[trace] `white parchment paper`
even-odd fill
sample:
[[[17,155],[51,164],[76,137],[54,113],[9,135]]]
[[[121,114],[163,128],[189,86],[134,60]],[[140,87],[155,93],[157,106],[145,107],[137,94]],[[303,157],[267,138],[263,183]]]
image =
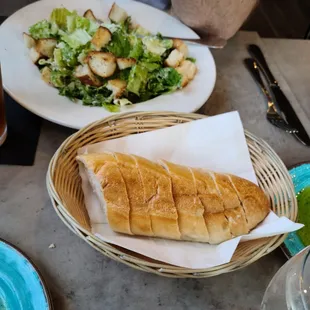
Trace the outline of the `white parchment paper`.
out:
[[[249,180],[257,184],[254,170],[250,158],[241,121],[238,112],[231,112],[150,132],[130,136],[86,146],[79,150],[79,154],[90,153],[98,153],[106,151],[114,151],[142,156],[151,160],[165,159],[174,163],[216,171],[230,173]],[[154,238],[129,236],[113,232],[107,223],[99,202],[89,183],[83,167],[80,167],[85,203],[90,217],[93,233],[104,241],[120,246],[163,262],[188,268],[209,268],[229,262],[240,241],[251,240],[293,231],[300,229],[303,225],[295,223],[284,217],[279,218],[272,211],[263,222],[248,235],[230,240],[217,245],[212,245],[201,243],[177,241]]]

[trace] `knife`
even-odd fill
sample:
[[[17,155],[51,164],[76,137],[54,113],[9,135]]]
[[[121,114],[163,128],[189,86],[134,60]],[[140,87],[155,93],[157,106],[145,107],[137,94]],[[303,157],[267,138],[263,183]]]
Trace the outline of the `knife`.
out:
[[[257,45],[252,44],[248,46],[248,52],[254,59],[264,75],[269,85],[270,93],[271,93],[275,101],[279,107],[289,125],[298,130],[294,135],[301,143],[307,146],[310,146],[310,138],[291,105],[284,93],[282,91],[277,81],[270,70],[263,54],[261,50]]]

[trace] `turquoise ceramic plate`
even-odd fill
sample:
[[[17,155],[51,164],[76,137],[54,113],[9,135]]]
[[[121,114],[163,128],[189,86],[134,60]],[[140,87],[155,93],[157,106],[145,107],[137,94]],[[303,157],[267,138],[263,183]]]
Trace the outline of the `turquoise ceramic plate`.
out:
[[[44,283],[38,271],[28,259],[18,250],[13,246],[2,240],[0,240],[0,310],[48,310],[52,309],[51,303],[46,288],[44,287]]]
[[[310,186],[310,163],[304,163],[299,165],[298,165],[289,170],[290,174],[292,178],[295,189],[295,192],[297,196],[303,191]],[[282,248],[287,256],[291,257],[301,251],[305,246],[300,238],[296,232],[288,233],[288,236],[284,242],[284,246]]]

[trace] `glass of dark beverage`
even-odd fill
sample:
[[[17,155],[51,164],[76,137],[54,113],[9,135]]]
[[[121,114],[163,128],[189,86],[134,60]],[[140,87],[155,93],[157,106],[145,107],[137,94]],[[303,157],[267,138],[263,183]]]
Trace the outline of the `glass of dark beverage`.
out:
[[[4,97],[2,81],[1,70],[1,64],[0,67],[0,146],[5,142],[7,134],[7,125],[6,121],[5,108]]]

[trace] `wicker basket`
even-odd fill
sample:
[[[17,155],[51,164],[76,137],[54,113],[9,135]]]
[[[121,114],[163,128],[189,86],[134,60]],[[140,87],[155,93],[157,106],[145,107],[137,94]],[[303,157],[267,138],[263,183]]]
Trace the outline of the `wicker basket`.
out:
[[[168,277],[197,278],[210,277],[242,268],[252,263],[277,248],[284,240],[287,235],[280,235],[273,237],[240,243],[230,263],[212,268],[194,270],[170,265],[150,259],[141,255],[107,243],[99,239],[90,232],[90,225],[88,215],[86,211],[77,164],[75,160],[78,149],[85,145],[171,126],[182,123],[202,118],[206,116],[195,114],[184,114],[168,112],[136,112],[117,115],[95,122],[74,134],[64,141],[51,160],[47,175],[47,188],[56,212],[64,223],[77,235],[103,254],[115,260],[137,269]],[[280,216],[284,215],[295,222],[297,214],[297,204],[293,184],[286,168],[281,160],[266,142],[245,131],[246,138],[251,158],[260,186],[271,199],[273,211]]]

